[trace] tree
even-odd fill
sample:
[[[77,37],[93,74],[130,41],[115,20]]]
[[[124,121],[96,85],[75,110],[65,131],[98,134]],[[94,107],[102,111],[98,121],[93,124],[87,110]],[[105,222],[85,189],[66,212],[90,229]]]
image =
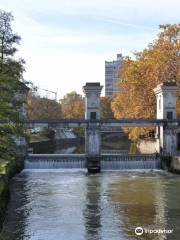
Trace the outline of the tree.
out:
[[[1,67],[2,67],[4,62],[9,56],[13,56],[17,50],[14,46],[14,43],[19,44],[20,40],[20,37],[12,32],[11,23],[12,19],[13,21],[14,19],[11,13],[6,12],[2,10],[0,10],[0,49]]]
[[[28,118],[31,120],[43,119],[46,120],[54,119],[58,119],[62,118],[62,111],[60,103],[56,102],[55,100],[51,100],[46,98],[43,98],[35,96],[28,96],[27,106]]]
[[[110,97],[101,97],[100,100],[100,104],[101,118],[107,118],[111,119],[114,118],[114,115],[112,111],[111,106],[112,98]]]
[[[155,118],[156,100],[154,95],[153,90],[156,86],[162,82],[171,81],[175,81],[179,84],[180,80],[180,24],[176,24],[172,25],[160,25],[160,33],[157,40],[150,44],[147,49],[142,52],[135,54],[135,60],[133,60],[128,57],[125,58],[123,66],[121,70],[121,81],[119,84],[120,92],[117,96],[112,103],[112,107],[114,114],[116,118]],[[149,135],[149,129],[141,128],[134,128],[130,130],[130,135],[129,135],[132,140],[137,140],[140,136]],[[178,106],[178,112],[180,112],[180,108]]]
[[[82,96],[74,91],[71,92],[66,94],[60,102],[61,102],[63,115],[64,118],[72,118],[79,119],[84,118],[85,113],[84,106],[84,100]],[[75,128],[73,132],[81,137],[84,137],[84,129],[79,128]]]
[[[19,43],[20,37],[12,32],[11,25],[11,21],[13,20],[13,16],[10,13],[0,10],[0,121],[4,123],[0,125],[0,158],[10,159],[14,158],[15,148],[15,144],[12,138],[16,135],[22,135],[23,131],[21,122],[23,120],[19,113],[19,110],[24,100],[20,96],[25,93],[24,90],[26,88],[24,84],[22,75],[24,70],[23,63],[25,62],[21,59],[17,60],[13,59],[13,56],[17,50],[14,46]]]
[[[11,22],[13,18],[12,14],[4,11],[0,10],[0,95],[1,107],[0,114],[1,120],[10,120],[14,122],[18,120],[19,116],[19,107],[22,103],[21,99],[18,98],[18,93],[22,92],[23,88],[22,87],[22,80],[23,78],[22,76],[24,69],[23,65],[24,63],[23,59],[15,60],[12,58],[17,50],[13,45],[19,44],[20,37],[12,32],[11,26]]]
[[[37,86],[35,86],[32,82],[28,82],[28,85],[30,88],[28,95],[27,102],[27,108],[28,118],[31,120],[45,119],[44,120],[58,119],[62,118],[62,111],[61,104],[54,100],[50,99],[49,99],[46,97],[41,97]]]
[[[84,118],[84,101],[81,95],[76,93],[77,92],[73,91],[65,95],[63,99],[60,101],[62,106],[63,117],[66,118]]]

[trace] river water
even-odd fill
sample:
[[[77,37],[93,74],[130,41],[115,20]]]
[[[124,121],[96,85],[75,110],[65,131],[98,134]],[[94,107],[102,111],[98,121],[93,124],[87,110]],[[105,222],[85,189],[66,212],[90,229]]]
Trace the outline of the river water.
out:
[[[122,240],[145,239],[161,240],[165,239],[180,240],[180,176],[161,171],[147,172],[122,172],[118,171],[110,172],[106,172],[94,175],[89,175],[83,170],[57,170],[24,170],[11,181],[11,197],[8,212],[3,230],[0,237],[1,240]],[[136,227],[142,227],[148,229],[160,229],[173,230],[173,233],[159,234],[144,233],[140,237],[135,235],[134,231]]]

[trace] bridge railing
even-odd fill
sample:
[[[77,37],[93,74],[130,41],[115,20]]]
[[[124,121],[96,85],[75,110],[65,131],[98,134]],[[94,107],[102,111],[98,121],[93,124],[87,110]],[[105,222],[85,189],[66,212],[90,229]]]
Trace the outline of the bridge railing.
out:
[[[41,119],[37,120],[32,120],[24,121],[25,126],[30,128],[33,127],[38,126],[42,126],[68,128],[87,128],[91,126],[91,125],[96,126],[98,126],[105,130],[109,128],[128,127],[148,127],[165,126],[169,125],[178,126],[180,125],[180,119],[169,120],[165,119],[107,119],[95,120],[75,119],[56,119],[48,120]]]

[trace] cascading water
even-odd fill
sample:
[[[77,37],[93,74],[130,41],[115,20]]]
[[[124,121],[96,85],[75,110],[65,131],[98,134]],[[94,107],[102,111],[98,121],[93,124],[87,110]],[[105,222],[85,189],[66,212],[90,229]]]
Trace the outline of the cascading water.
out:
[[[76,168],[79,169],[86,168],[86,160],[85,155],[81,154],[30,154],[26,160],[25,163],[25,169],[72,169]],[[161,167],[161,163],[160,158],[155,156],[156,155],[132,155],[102,154],[101,165],[101,169],[104,170],[124,170],[149,169],[151,170],[156,169],[160,169]]]
[[[147,169],[160,169],[161,167],[161,163],[160,158],[153,155],[111,155],[105,154],[102,156],[101,165],[101,169],[104,170],[123,170]]]
[[[63,155],[57,154],[59,155],[51,154],[31,154],[25,161],[25,169],[67,169],[80,168],[84,168],[86,167],[86,163],[85,158],[83,155],[70,155],[72,154]]]

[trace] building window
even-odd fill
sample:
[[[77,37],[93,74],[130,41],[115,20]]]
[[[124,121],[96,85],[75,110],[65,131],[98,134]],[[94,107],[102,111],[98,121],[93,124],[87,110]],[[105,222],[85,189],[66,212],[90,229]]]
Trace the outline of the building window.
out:
[[[173,112],[167,112],[167,119],[171,120],[172,118],[173,120]]]
[[[90,114],[90,118],[91,120],[95,120],[96,118],[96,112],[91,112]]]

